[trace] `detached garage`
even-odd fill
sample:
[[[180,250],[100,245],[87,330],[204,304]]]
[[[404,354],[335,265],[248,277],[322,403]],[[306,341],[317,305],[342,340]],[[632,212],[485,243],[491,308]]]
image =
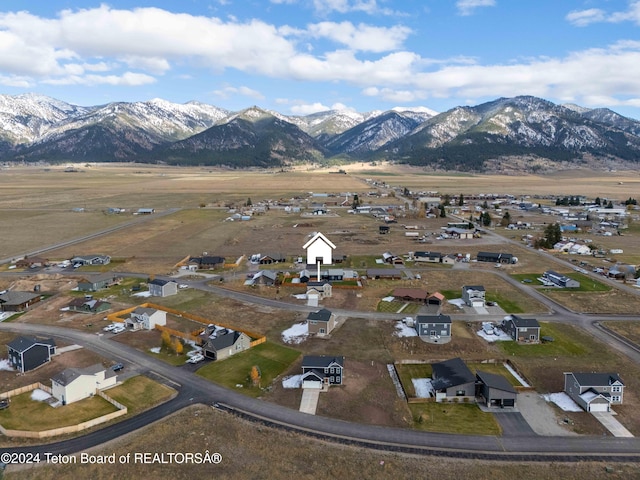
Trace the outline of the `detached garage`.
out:
[[[505,377],[496,374],[492,374],[487,372],[476,371],[477,387],[477,394],[484,399],[487,406],[492,407],[516,407],[517,392]]]

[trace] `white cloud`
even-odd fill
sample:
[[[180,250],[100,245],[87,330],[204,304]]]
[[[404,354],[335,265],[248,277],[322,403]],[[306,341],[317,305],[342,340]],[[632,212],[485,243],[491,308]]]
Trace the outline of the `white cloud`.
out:
[[[490,7],[495,6],[496,3],[495,0],[458,0],[456,3],[456,7],[461,15],[466,16],[474,14],[476,8],[483,7]]]
[[[359,12],[363,12],[368,14],[381,13],[387,12],[387,10],[380,8],[377,4],[376,0],[313,0],[314,7],[317,12],[325,15],[335,11],[339,13]]]
[[[156,79],[148,75],[130,72],[127,72],[121,75],[71,75],[48,79],[43,79],[41,83],[52,85],[80,85],[91,86],[100,85],[123,86],[139,86],[154,83]]]
[[[315,113],[332,110],[331,108],[319,102],[308,104],[300,104],[292,106],[290,110],[295,115],[309,115]]]
[[[245,86],[235,87],[231,86],[227,86],[223,88],[213,91],[214,95],[220,98],[225,99],[231,98],[235,96],[242,96],[249,97],[254,99],[261,100],[265,98],[261,93],[255,90]]]
[[[628,21],[640,25],[640,1],[631,1],[627,10],[614,12],[609,14],[602,9],[594,8],[582,10],[577,10],[569,12],[565,17],[567,21],[576,26],[583,27],[595,23],[607,22],[610,23],[618,23]]]
[[[412,30],[402,26],[395,26],[388,28],[360,24],[356,26],[349,22],[343,22],[339,23],[331,22],[322,22],[315,24],[309,25],[307,31],[310,36],[316,38],[327,38],[343,44],[351,50],[362,51],[381,52],[399,49]]]

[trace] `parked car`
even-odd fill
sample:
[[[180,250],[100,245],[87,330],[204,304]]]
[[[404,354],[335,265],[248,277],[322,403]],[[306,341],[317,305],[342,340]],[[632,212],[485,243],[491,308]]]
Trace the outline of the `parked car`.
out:
[[[117,326],[118,325],[111,323],[113,324],[108,325],[103,328],[104,331],[107,332],[113,331]]]
[[[192,363],[194,364],[203,361],[205,358],[203,354],[197,353],[189,358],[187,361],[188,363]]]
[[[493,335],[495,334],[495,330],[493,325],[489,323],[485,323],[482,328],[483,328],[484,333],[488,335]]]
[[[4,399],[0,400],[0,410],[2,410],[8,408],[10,404],[10,400],[8,399]]]
[[[121,325],[116,325],[115,328],[114,328],[110,331],[115,334],[120,333],[125,331],[125,327]]]
[[[124,367],[125,366],[121,363],[116,363],[111,367],[112,371],[117,372],[123,369]]]

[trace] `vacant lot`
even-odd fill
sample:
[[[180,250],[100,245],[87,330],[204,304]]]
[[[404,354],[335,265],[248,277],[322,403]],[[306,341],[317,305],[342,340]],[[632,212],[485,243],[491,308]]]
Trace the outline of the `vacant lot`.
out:
[[[154,381],[144,376],[139,375],[128,379],[122,384],[112,388],[106,392],[110,397],[126,406],[128,410],[129,415],[137,414],[156,405],[168,400],[176,394],[176,391],[169,387]]]
[[[502,431],[491,413],[482,412],[476,404],[448,404],[432,402],[410,404],[409,407],[413,416],[414,427],[422,430],[434,432],[446,432],[462,434],[485,435],[499,435]]]

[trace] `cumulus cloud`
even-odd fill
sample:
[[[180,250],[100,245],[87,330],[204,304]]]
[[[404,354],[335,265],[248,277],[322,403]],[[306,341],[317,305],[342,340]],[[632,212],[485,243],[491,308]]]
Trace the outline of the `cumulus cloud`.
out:
[[[575,10],[568,13],[565,18],[568,22],[576,26],[583,27],[595,23],[607,22],[610,23],[618,23],[628,21],[640,25],[640,1],[630,1],[627,10],[617,11],[612,13],[608,13],[602,9],[594,8],[582,10]]]
[[[477,8],[482,7],[490,7],[495,6],[496,3],[495,0],[458,0],[456,3],[456,7],[461,15],[466,16],[474,14]]]
[[[213,91],[213,94],[220,98],[225,99],[231,98],[235,96],[243,96],[252,98],[257,100],[261,100],[265,98],[263,94],[255,90],[245,86],[236,87],[232,86],[227,86],[223,88]]]
[[[381,52],[399,49],[410,33],[411,29],[401,26],[394,26],[389,28],[372,26],[361,24],[357,26],[345,21],[340,23],[330,22],[325,22],[309,25],[307,31],[310,36],[314,38],[327,38],[340,43],[351,50],[377,52]]]
[[[388,10],[380,8],[377,4],[376,0],[313,0],[313,4],[316,12],[323,14],[328,14],[334,12],[340,13],[359,12],[363,12],[369,14],[389,12]]]
[[[330,106],[326,106],[320,102],[308,103],[300,101],[293,105],[290,109],[293,114],[298,115],[308,115],[310,114],[328,111],[343,111],[356,112],[355,108],[349,107],[342,103],[335,103]]]

